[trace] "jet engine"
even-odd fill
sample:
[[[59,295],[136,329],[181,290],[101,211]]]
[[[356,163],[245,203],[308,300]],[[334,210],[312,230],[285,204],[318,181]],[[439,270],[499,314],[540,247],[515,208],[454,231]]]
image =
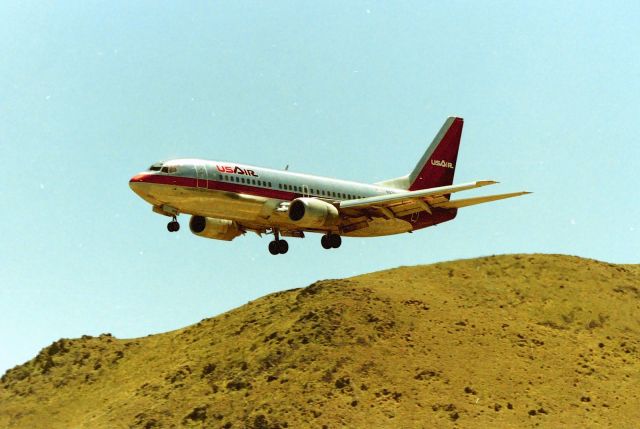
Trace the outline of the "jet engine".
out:
[[[339,213],[336,207],[326,202],[312,198],[299,198],[292,201],[289,207],[288,214],[290,219],[302,227],[311,228],[333,226],[339,221]]]
[[[193,215],[189,222],[189,227],[192,233],[198,236],[213,239],[230,241],[243,233],[236,222],[225,219],[212,218]]]

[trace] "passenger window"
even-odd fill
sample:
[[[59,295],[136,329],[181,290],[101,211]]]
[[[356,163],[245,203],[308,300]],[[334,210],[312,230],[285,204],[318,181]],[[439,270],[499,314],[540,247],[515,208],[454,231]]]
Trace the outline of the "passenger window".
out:
[[[272,186],[270,181],[269,183],[268,181],[268,186],[271,187]]]
[[[239,177],[235,177],[235,180],[238,184],[240,181]]]

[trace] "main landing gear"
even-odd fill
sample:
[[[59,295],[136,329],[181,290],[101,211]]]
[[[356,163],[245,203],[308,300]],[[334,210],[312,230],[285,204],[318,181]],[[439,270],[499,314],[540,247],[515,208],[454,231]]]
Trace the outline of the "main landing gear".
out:
[[[270,242],[268,247],[269,251],[272,255],[284,254],[288,252],[289,247],[287,241],[280,239],[280,234],[278,230],[274,228],[273,232],[274,240]],[[342,240],[340,235],[333,233],[329,233],[322,236],[321,241],[322,247],[326,249],[338,248],[342,245]]]
[[[167,230],[170,232],[175,232],[179,231],[180,227],[180,225],[177,220],[175,216],[174,216],[172,221],[167,224]]]
[[[324,249],[339,248],[341,245],[342,241],[340,235],[331,233],[325,235],[323,235],[321,239],[321,244]]]
[[[268,247],[269,251],[272,255],[285,254],[287,253],[289,247],[286,240],[281,240],[279,234],[279,230],[274,230],[274,240],[270,242]]]

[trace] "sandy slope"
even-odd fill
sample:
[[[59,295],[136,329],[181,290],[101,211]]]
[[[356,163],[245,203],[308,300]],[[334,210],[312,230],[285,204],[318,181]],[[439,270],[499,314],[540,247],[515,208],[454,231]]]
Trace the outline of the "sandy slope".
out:
[[[222,315],[173,332],[131,340],[120,340],[107,335],[55,342],[30,361],[5,373],[0,384],[0,427],[35,428],[166,428],[170,427],[243,428],[353,427],[357,428],[500,427],[640,427],[640,265],[617,265],[559,255],[510,255],[396,269],[340,280],[321,281],[303,289],[272,294]]]

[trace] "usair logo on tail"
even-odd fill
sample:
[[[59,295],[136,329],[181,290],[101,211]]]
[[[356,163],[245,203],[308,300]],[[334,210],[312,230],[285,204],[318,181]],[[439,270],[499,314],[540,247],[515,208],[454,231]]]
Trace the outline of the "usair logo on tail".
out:
[[[448,162],[444,160],[431,160],[431,164],[435,166],[445,167],[447,168],[454,169],[454,165],[450,162]]]

